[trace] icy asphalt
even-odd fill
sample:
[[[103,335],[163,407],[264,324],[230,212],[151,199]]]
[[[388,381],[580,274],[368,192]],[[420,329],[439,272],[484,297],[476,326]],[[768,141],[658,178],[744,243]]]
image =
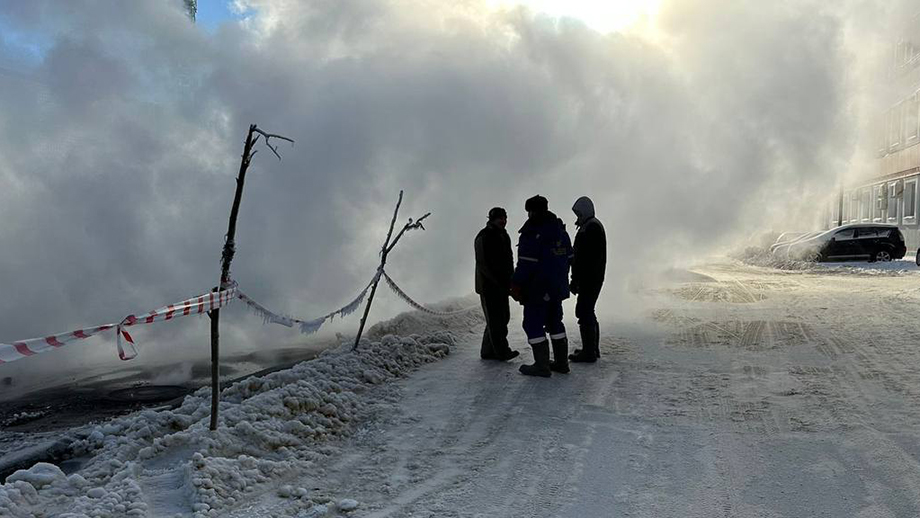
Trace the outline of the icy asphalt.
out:
[[[917,371],[920,303],[920,273],[907,264],[783,271],[724,262],[698,267],[683,282],[641,291],[639,318],[604,317],[601,362],[574,366],[571,374],[536,380],[518,375],[517,366],[531,357],[521,345],[522,358],[505,364],[478,360],[479,319],[433,322],[415,316],[390,323],[391,331],[430,332],[437,323],[459,338],[450,355],[361,394],[354,404],[374,400],[368,412],[356,412],[349,432],[304,446],[324,453],[258,483],[225,508],[212,501],[221,516],[477,517],[481,516],[600,517],[920,517],[920,444],[920,375]],[[146,473],[163,473],[164,480],[139,477],[138,516],[191,516],[197,497],[189,478],[162,463],[187,464],[196,443],[177,441],[172,453],[147,459]],[[514,342],[524,344],[517,318],[512,323]],[[79,507],[90,517],[92,499],[83,499]],[[84,497],[56,495],[55,503]],[[181,493],[179,504],[161,502]]]

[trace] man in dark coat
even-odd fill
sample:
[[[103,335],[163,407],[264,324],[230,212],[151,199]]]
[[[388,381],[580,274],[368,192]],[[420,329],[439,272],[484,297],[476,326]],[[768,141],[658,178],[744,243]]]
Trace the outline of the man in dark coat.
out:
[[[593,363],[600,357],[599,344],[599,326],[595,312],[595,306],[604,281],[606,262],[606,234],[603,226],[595,216],[594,204],[590,198],[583,196],[576,201],[572,209],[577,218],[576,225],[578,229],[575,239],[570,289],[572,293],[577,295],[576,310],[583,348],[577,350],[568,358],[574,362],[584,362]]]
[[[476,293],[479,294],[486,322],[481,348],[481,358],[506,361],[518,356],[518,352],[510,349],[507,338],[510,310],[508,301],[513,270],[513,258],[510,237],[505,229],[507,222],[507,214],[503,208],[497,207],[490,210],[487,225],[479,232],[474,241],[476,266],[475,285]]]
[[[534,364],[521,366],[520,371],[526,375],[549,377],[552,371],[564,373],[569,372],[567,357],[568,342],[563,321],[562,301],[569,297],[568,278],[570,261],[573,253],[570,240],[562,221],[549,211],[547,199],[539,195],[527,200],[524,208],[528,213],[528,219],[520,230],[517,265],[512,280],[511,296],[524,305],[523,327],[533,350]],[[547,331],[550,336],[554,357],[551,363]]]

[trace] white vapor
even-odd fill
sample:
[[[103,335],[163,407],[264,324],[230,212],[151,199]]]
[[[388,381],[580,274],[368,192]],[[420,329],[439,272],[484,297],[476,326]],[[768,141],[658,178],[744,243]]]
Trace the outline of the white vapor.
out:
[[[219,256],[244,134],[249,123],[295,138],[296,146],[281,145],[282,162],[263,149],[250,169],[240,219],[233,273],[243,290],[267,306],[303,317],[319,316],[352,298],[372,275],[398,190],[407,190],[401,219],[431,211],[426,232],[409,233],[391,257],[388,272],[414,296],[432,302],[472,291],[472,240],[491,206],[507,207],[512,230],[524,221],[523,200],[537,192],[549,198],[551,210],[572,223],[571,203],[584,193],[592,197],[609,236],[608,304],[615,304],[625,280],[660,257],[685,258],[704,253],[738,236],[768,230],[776,221],[818,216],[816,207],[799,204],[798,195],[818,194],[853,162],[861,116],[852,104],[861,91],[849,68],[854,62],[853,9],[815,1],[704,0],[662,2],[654,38],[638,33],[601,34],[575,20],[550,18],[521,8],[490,10],[484,1],[434,2],[423,0],[237,0],[237,7],[253,14],[242,22],[226,22],[213,35],[190,23],[179,2],[98,0],[76,3],[38,0],[2,3],[0,25],[16,31],[0,40],[0,287],[0,341],[22,339],[120,319],[125,311],[144,311],[210,288],[217,280]],[[137,332],[143,355],[159,356],[207,350],[205,322],[177,323]],[[228,341],[245,350],[292,337],[240,312],[224,321]],[[77,362],[88,350],[103,351],[102,364],[116,363],[110,344],[96,341],[52,354]],[[377,316],[403,308],[395,298],[382,295]],[[44,361],[37,357],[17,362],[25,369]]]

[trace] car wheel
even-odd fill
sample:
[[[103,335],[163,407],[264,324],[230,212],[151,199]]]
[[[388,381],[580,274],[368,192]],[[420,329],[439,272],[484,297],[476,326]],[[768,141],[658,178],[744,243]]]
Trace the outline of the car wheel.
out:
[[[918,249],[915,259],[917,266],[920,266],[920,249]]]
[[[892,260],[891,253],[887,250],[880,250],[875,253],[874,260],[881,262],[888,262]]]

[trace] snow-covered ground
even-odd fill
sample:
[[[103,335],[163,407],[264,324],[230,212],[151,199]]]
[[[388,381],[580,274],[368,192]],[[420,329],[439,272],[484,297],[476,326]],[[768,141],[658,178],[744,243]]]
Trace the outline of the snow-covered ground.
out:
[[[292,369],[239,383],[225,391],[221,431],[207,432],[207,391],[199,391],[174,411],[145,411],[89,429],[78,447],[84,456],[64,474],[54,465],[40,465],[12,476],[0,490],[0,516],[249,516],[460,517],[494,516],[637,517],[920,517],[920,371],[916,314],[920,312],[920,272],[906,267],[896,275],[876,275],[878,264],[825,266],[807,270],[777,270],[728,261],[695,268],[696,276],[642,294],[643,318],[604,318],[601,362],[574,366],[571,374],[536,380],[519,375],[516,367],[531,354],[506,364],[478,360],[481,315],[440,320],[413,312],[381,326],[357,356],[339,348]],[[515,317],[511,336],[516,344],[525,343]]]

